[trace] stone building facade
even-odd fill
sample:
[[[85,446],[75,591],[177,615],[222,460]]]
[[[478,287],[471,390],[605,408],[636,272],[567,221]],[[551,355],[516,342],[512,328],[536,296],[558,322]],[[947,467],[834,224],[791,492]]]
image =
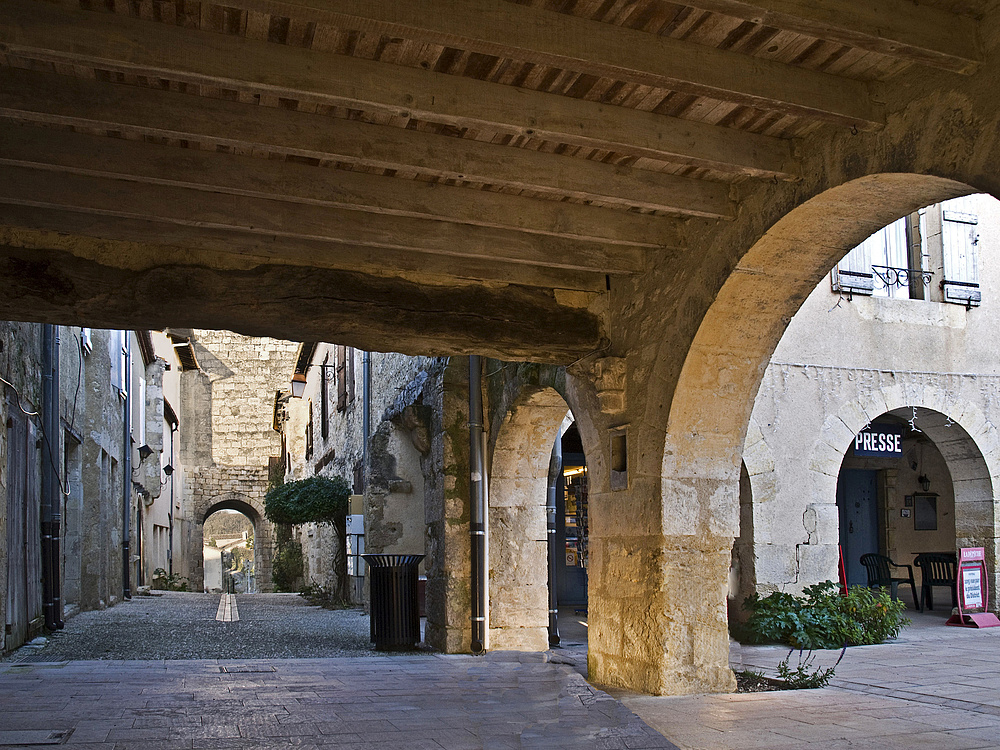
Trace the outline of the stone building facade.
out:
[[[169,335],[190,341],[199,369],[184,372],[181,379],[181,421],[191,427],[182,433],[179,450],[186,468],[183,509],[185,573],[195,591],[204,587],[202,553],[204,520],[217,510],[237,510],[249,518],[254,527],[256,589],[271,591],[272,525],[265,519],[263,502],[274,467],[280,465],[281,439],[274,429],[274,399],[276,391],[287,384],[298,347],[295,343],[222,331],[170,329]]]
[[[982,194],[934,205],[897,222],[873,238],[879,247],[892,251],[895,235],[910,246],[910,263],[903,247],[894,264],[863,254],[859,261],[868,264],[868,290],[838,290],[837,272],[859,262],[855,250],[813,292],[790,324],[767,366],[749,424],[743,456],[740,532],[735,544],[731,588],[732,604],[751,592],[798,591],[808,585],[838,578],[838,545],[843,548],[849,583],[864,583],[857,558],[864,551],[884,554],[901,564],[911,564],[919,552],[952,552],[963,546],[985,547],[993,590],[997,590],[997,503],[1000,408],[1000,365],[993,345],[1000,307],[1000,270],[988,260],[1000,252],[1000,203]],[[902,439],[898,456],[865,456],[854,445],[854,439],[872,425],[895,429]],[[879,275],[899,281],[884,269],[899,266],[921,272],[889,287]],[[867,480],[869,489],[851,490],[851,481]]]
[[[5,428],[0,435],[0,531],[3,541],[0,557],[0,608],[7,631],[2,650],[14,649],[44,626],[55,628],[78,611],[110,607],[148,583],[154,566],[166,562],[171,540],[167,506],[161,501],[164,415],[171,408],[165,402],[162,384],[166,361],[155,355],[152,333],[0,322],[0,376],[4,381],[0,412]],[[58,539],[58,547],[47,542],[46,537]]]
[[[842,274],[851,256],[815,289],[791,324],[767,367],[746,433],[736,543],[718,553],[732,559],[731,605],[751,591],[794,590],[837,577],[842,525],[837,486],[843,470],[878,471],[879,539],[874,550],[908,563],[920,551],[949,551],[961,546],[985,546],[994,572],[997,469],[998,365],[991,349],[980,346],[995,326],[999,272],[983,264],[978,270],[979,299],[951,299],[941,281],[974,283],[957,277],[942,228],[947,212],[978,214],[974,250],[983,256],[1000,251],[1000,216],[991,200],[975,197],[971,203],[935,205],[906,219],[914,256],[904,265],[919,281],[904,296],[898,287],[847,292]],[[420,358],[371,353],[371,415],[364,494],[366,545],[370,552],[425,552],[428,645],[447,651],[468,650],[470,606],[468,375],[467,358]],[[565,428],[570,392],[565,368],[485,360],[483,384],[489,494],[490,648],[542,650],[548,647],[545,501],[553,443]],[[295,478],[323,472],[350,476],[364,453],[360,420],[351,405],[342,412],[322,408],[323,397],[335,400],[339,374],[329,377],[326,392],[320,378],[338,369],[335,345],[314,345],[297,365],[306,382],[303,400],[290,399],[285,441]],[[620,538],[591,546],[592,566],[615,568],[615,577],[646,581],[659,569]],[[870,422],[900,425],[903,459],[889,461],[852,455],[851,442]],[[639,610],[600,580],[591,582],[590,630],[594,634],[624,618],[643,622]],[[590,367],[602,413],[623,413],[627,408],[622,361],[604,356]],[[625,423],[607,433],[608,449],[587,454],[593,467],[628,488],[629,428]],[[930,477],[938,520],[934,529],[915,529],[911,499],[921,500],[920,477]],[[629,509],[604,501],[591,502],[592,523],[607,529],[627,521]],[[678,588],[692,576],[691,560],[681,555],[661,562]],[[679,502],[669,524],[688,535],[703,519]],[[724,590],[691,591],[714,619],[725,603]],[[586,446],[594,446],[594,426],[583,409],[576,423]],[[306,548],[319,531],[302,537]]]

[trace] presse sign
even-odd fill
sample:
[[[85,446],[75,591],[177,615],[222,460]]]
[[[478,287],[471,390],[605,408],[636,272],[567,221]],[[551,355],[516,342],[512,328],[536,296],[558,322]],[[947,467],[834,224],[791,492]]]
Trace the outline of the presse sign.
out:
[[[854,454],[858,456],[881,457],[896,457],[902,455],[902,427],[897,425],[877,424],[872,424],[856,436],[854,443]]]

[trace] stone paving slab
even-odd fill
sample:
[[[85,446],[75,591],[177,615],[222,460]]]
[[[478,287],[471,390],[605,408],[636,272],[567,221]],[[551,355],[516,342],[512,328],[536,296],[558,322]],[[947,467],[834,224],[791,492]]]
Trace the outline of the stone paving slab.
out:
[[[663,698],[608,691],[684,750],[793,750],[842,750],[846,749],[913,750],[928,748],[951,750],[998,749],[1000,741],[1000,628],[980,630],[944,626],[947,613],[909,614],[914,622],[894,643],[848,649],[829,687],[817,690],[783,691],[730,695],[703,695]],[[745,647],[733,649],[734,663],[773,675],[777,664],[789,653],[787,647]],[[827,667],[835,662],[840,651],[817,653],[817,663]]]
[[[542,654],[500,653],[480,657],[425,654],[352,658],[225,660],[85,661],[0,664],[0,747],[15,747],[20,742],[62,732],[60,741],[72,748],[164,750],[210,748],[350,748],[354,750],[474,750],[514,748],[629,750],[677,748],[618,701],[590,685],[568,665],[552,663]]]

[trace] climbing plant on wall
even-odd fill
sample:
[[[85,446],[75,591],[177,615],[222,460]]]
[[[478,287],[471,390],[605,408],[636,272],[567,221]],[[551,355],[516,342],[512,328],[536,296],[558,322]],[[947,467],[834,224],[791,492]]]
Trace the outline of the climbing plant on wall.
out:
[[[349,509],[351,489],[346,480],[341,477],[313,477],[273,486],[264,497],[265,516],[275,524],[298,525],[309,523],[332,525],[337,535],[333,564],[336,582],[335,597],[345,603],[349,600],[348,587],[346,541],[346,517]]]

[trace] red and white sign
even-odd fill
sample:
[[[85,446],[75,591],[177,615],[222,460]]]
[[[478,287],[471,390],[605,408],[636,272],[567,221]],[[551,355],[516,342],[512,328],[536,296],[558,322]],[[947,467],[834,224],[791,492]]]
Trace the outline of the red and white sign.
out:
[[[984,608],[984,603],[982,585],[982,570],[977,567],[975,568],[962,568],[962,582],[961,587],[963,602],[963,609],[973,609]]]
[[[960,552],[957,579],[957,585],[959,590],[958,605],[958,613],[951,616],[946,624],[975,628],[1000,627],[1000,620],[993,614],[987,611],[975,613],[969,613],[964,610],[987,609],[988,604],[988,585],[985,552],[984,548],[962,548]]]

